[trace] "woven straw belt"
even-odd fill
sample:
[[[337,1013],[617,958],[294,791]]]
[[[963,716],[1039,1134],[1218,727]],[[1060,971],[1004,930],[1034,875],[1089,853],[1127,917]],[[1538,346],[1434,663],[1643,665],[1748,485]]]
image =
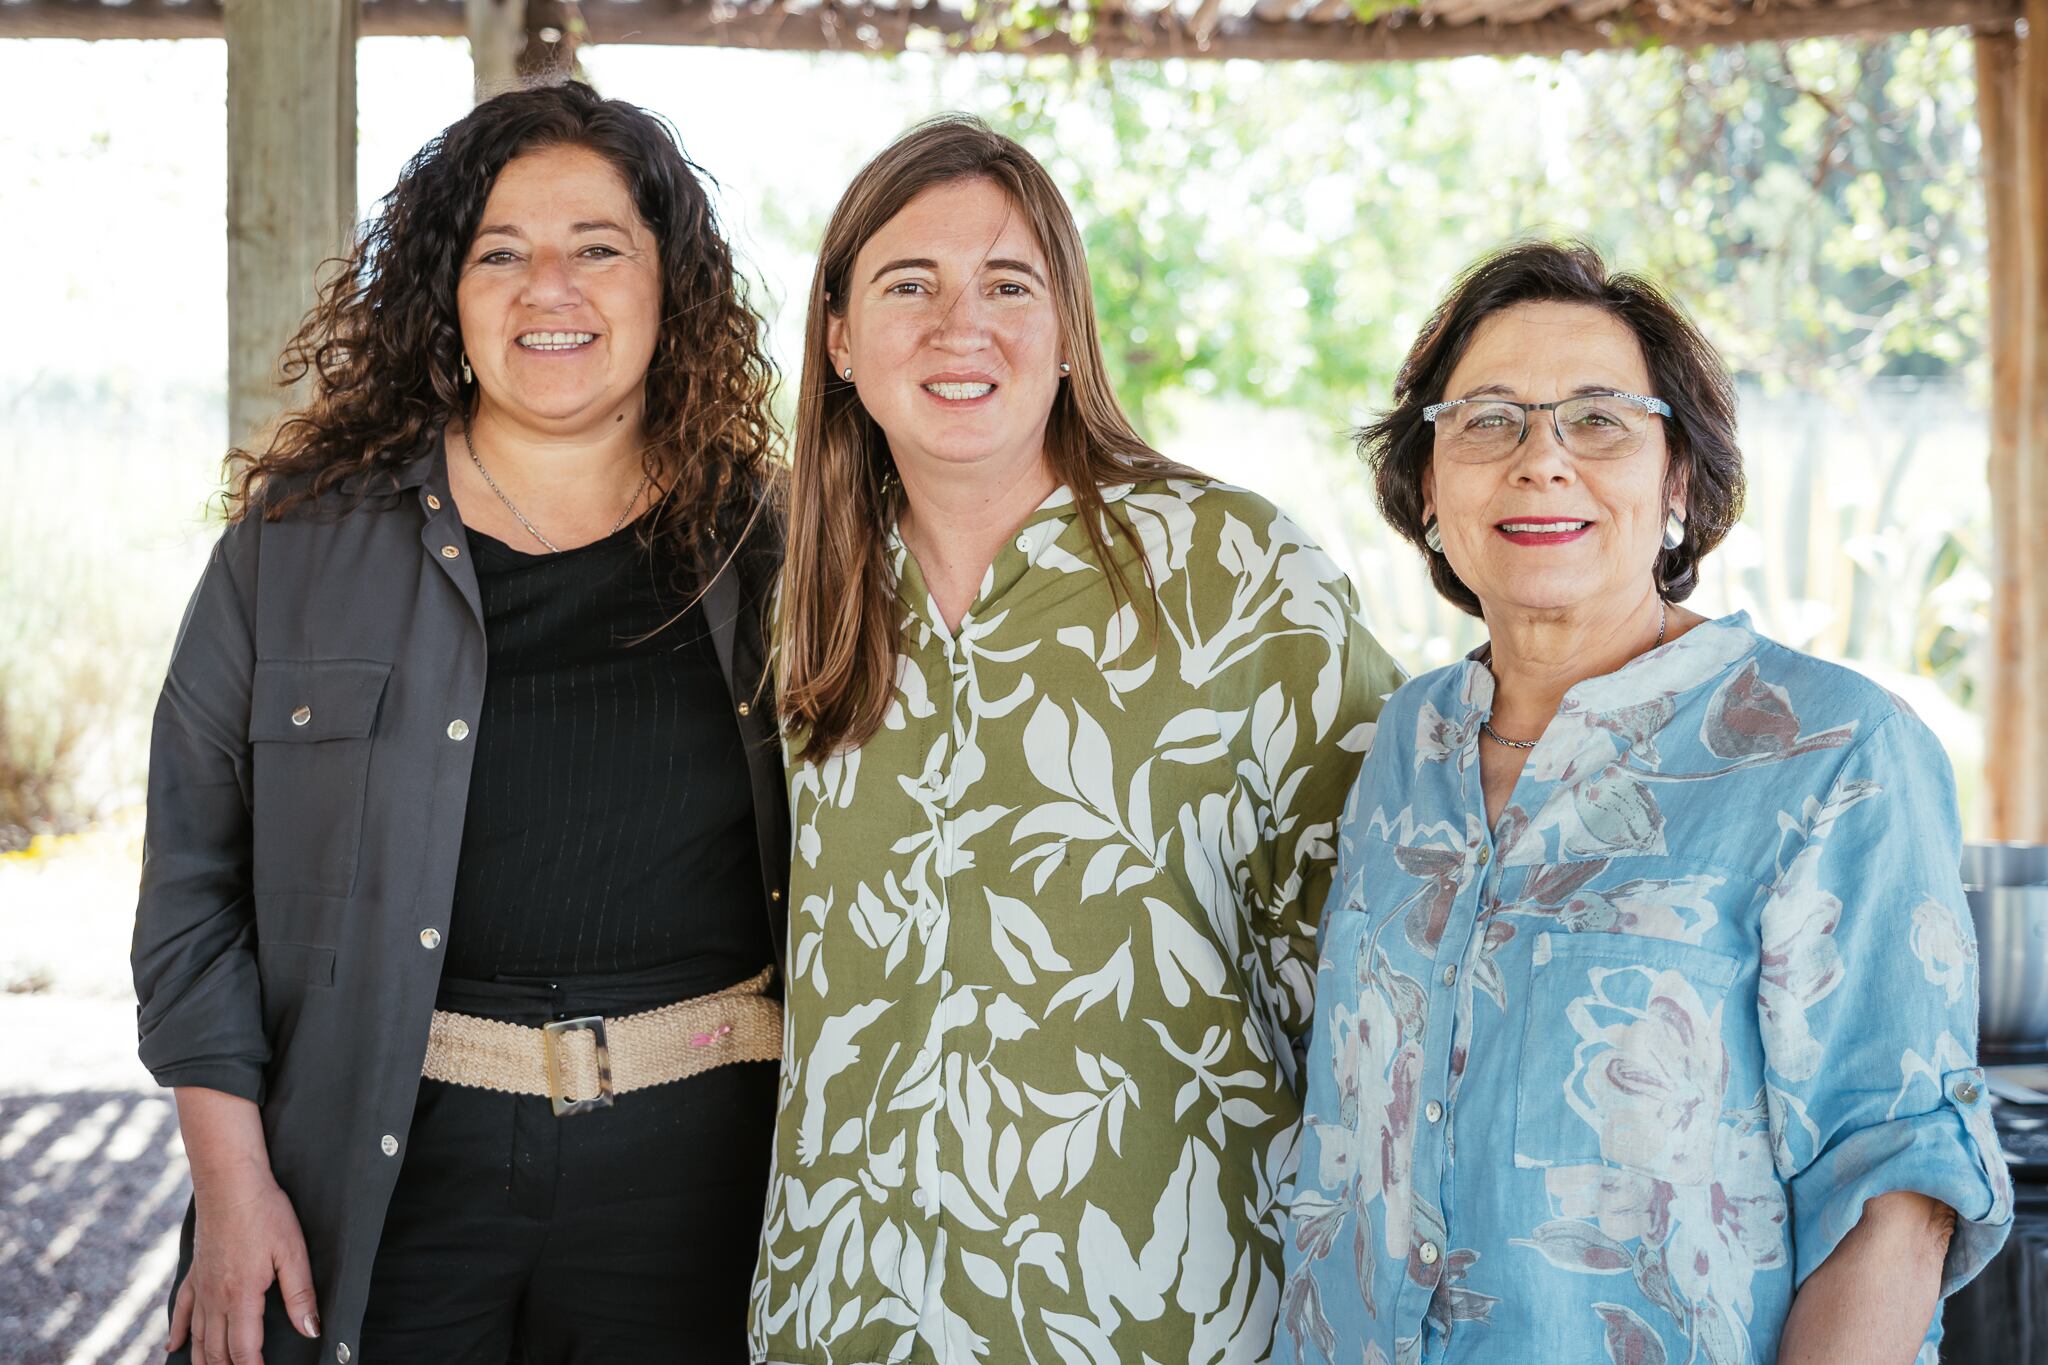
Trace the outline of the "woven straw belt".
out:
[[[633,1015],[599,1020],[562,1021],[548,1027],[533,1027],[434,1010],[422,1076],[456,1085],[551,1098],[558,1114],[583,1106],[608,1104],[611,1096],[678,1081],[725,1064],[781,1059],[782,1013],[780,1003],[764,994],[772,978],[772,967],[750,980],[718,992]],[[600,1038],[608,1055],[608,1084],[599,1051]],[[550,1060],[556,1072],[556,1086],[550,1087]]]

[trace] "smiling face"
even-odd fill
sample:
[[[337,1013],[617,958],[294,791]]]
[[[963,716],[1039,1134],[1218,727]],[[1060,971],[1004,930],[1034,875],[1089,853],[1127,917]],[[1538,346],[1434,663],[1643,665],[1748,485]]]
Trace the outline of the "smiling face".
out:
[[[1662,421],[1647,418],[1647,437],[1634,453],[1615,459],[1580,459],[1559,445],[1548,411],[1530,414],[1528,434],[1517,449],[1491,464],[1461,464],[1436,454],[1423,478],[1425,517],[1436,517],[1450,566],[1479,599],[1490,619],[1501,608],[1553,613],[1603,602],[1634,604],[1654,570],[1667,511],[1683,511],[1683,488],[1666,489],[1667,441]],[[1602,310],[1581,304],[1523,303],[1493,315],[1480,325],[1446,385],[1444,400],[1487,395],[1525,403],[1557,401],[1585,391],[1655,395],[1640,344],[1629,327]]]
[[[1003,189],[983,178],[938,185],[917,195],[860,248],[847,279],[844,306],[829,322],[827,344],[835,374],[851,367],[860,401],[885,434],[898,466],[976,467],[998,477],[1043,461],[1045,433],[1060,380],[1060,326],[1044,254],[1021,212]]]
[[[657,339],[662,295],[658,243],[638,213],[625,181],[606,159],[583,147],[565,146],[535,150],[510,161],[496,177],[462,269],[456,296],[463,342],[489,415],[539,433],[568,437],[607,428],[622,418],[638,422],[647,371]]]

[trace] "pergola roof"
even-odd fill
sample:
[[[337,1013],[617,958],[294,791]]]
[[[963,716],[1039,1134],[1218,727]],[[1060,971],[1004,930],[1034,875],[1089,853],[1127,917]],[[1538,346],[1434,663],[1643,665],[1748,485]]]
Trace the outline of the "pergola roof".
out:
[[[581,0],[582,42],[744,47],[769,50],[887,52],[923,45],[1002,48],[1051,54],[1090,50],[1109,57],[1406,60],[1476,54],[1546,53],[1657,41],[1691,45],[1886,33],[1958,25],[1985,31],[2010,31],[2019,16],[2021,0],[1418,0],[1010,0],[1032,16],[1027,25],[1003,3],[945,0]],[[223,33],[222,0],[0,0],[0,37],[217,37]],[[461,35],[465,33],[464,0],[362,0],[361,35]]]

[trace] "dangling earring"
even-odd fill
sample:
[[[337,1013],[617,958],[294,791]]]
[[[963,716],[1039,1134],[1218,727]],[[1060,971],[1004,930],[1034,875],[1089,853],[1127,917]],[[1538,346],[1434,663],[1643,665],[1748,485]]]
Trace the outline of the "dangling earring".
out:
[[[1070,375],[1071,371],[1070,365],[1067,362],[1061,361],[1058,366],[1060,374],[1064,377]]]
[[[460,352],[460,367],[463,384],[467,385],[474,382],[472,369],[465,352]]]
[[[1685,534],[1685,523],[1674,508],[1668,513],[1661,544],[1665,550],[1677,550],[1682,546]]]
[[[1430,551],[1441,554],[1443,550],[1443,544],[1439,524],[1437,520],[1433,518],[1426,523],[1423,534],[1424,543]]]
[[[847,382],[851,382],[853,378],[853,371],[851,367],[847,366],[841,370],[841,379]]]

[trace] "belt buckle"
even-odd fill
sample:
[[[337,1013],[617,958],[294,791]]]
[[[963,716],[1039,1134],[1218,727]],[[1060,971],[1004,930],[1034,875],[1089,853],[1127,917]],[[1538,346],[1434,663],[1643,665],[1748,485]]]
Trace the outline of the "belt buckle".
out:
[[[543,1047],[546,1076],[551,1106],[555,1116],[560,1117],[586,1113],[613,1106],[614,1098],[604,1018],[598,1014],[548,1022],[543,1025]],[[565,1097],[562,1077],[564,1070],[558,1049],[563,1035],[585,1031],[592,1033],[598,1082],[598,1094],[586,1099],[570,1100]]]

